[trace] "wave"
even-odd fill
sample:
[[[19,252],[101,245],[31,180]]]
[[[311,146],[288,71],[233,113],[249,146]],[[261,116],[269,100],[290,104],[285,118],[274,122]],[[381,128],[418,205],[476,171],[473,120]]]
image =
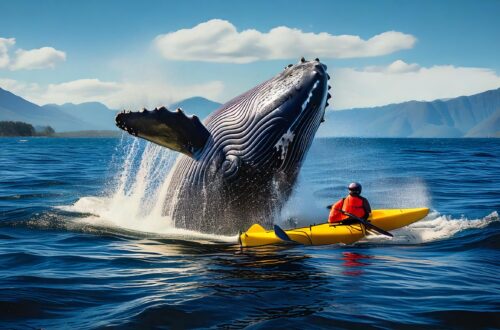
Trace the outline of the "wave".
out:
[[[472,154],[473,156],[478,157],[492,158],[496,158],[498,156],[496,155],[491,153],[483,152],[476,152]]]

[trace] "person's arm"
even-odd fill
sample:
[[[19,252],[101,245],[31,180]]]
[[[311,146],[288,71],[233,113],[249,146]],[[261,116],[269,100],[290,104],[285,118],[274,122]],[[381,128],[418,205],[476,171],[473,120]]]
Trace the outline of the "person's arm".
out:
[[[371,208],[371,207],[367,199],[365,198],[363,198],[363,207],[365,211],[364,221],[365,220],[367,220],[372,211]]]
[[[342,220],[341,218],[341,214],[338,210],[342,209],[344,199],[342,198],[333,205],[332,205],[329,216],[328,221],[330,223],[338,222]]]

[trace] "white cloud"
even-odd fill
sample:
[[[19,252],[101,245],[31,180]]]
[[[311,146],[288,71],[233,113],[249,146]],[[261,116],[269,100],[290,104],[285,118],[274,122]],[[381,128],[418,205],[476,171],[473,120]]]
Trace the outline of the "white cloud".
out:
[[[405,62],[401,60],[397,60],[387,66],[369,66],[364,69],[364,71],[371,72],[378,72],[395,73],[399,73],[416,72],[420,70],[420,66],[416,63],[408,64]]]
[[[66,56],[65,52],[57,50],[51,47],[41,47],[43,48],[28,50],[24,50],[20,49],[15,52],[16,56],[13,62],[10,66],[10,70],[28,70],[50,68],[54,68],[57,62],[66,61]]]
[[[105,82],[98,79],[82,79],[56,84],[50,84],[45,87],[35,84],[29,84],[10,79],[0,79],[0,87],[1,87],[40,105],[51,103],[61,104],[69,102],[78,103],[97,101],[103,103],[112,109],[123,109],[138,110],[143,107],[152,108],[163,105],[167,105],[192,96],[202,96],[211,99],[218,99],[224,87],[221,81],[215,81],[187,86],[175,86],[160,82],[138,82],[134,81],[120,82]]]
[[[330,71],[333,97],[329,102],[336,109],[377,106],[413,100],[431,100],[469,95],[500,87],[500,77],[492,69],[468,67],[457,67],[449,65],[422,67],[415,63],[408,64],[401,59],[385,66],[373,66],[360,69],[350,68],[337,68]],[[128,76],[120,81],[104,81],[97,79],[82,79],[55,84],[42,85],[7,79],[0,79],[0,86],[37,104],[99,101],[111,108],[137,110],[143,107],[151,108],[172,103],[193,96],[201,96],[215,100],[228,99],[245,90],[233,87],[228,80],[225,85],[220,81],[208,81],[197,84],[168,83],[169,78],[163,75],[147,75],[147,81],[143,80],[144,74],[133,77]],[[226,86],[234,92],[227,96]]]
[[[8,52],[10,47],[14,45],[15,43],[15,39],[13,38],[0,38],[0,69],[2,68],[6,68],[8,65],[10,61],[9,53]]]
[[[457,67],[449,65],[426,67],[421,67],[416,64],[407,64],[403,61],[399,60],[385,67],[368,67],[363,69],[343,68],[331,71],[333,99],[329,102],[336,109],[344,109],[358,107],[369,107],[414,100],[425,101],[469,95],[500,87],[500,77],[491,69],[468,67]]]
[[[20,49],[16,50],[14,58],[12,59],[9,53],[11,47],[15,45],[16,41],[15,38],[0,38],[0,69],[19,70],[28,70],[50,68],[54,68],[57,62],[66,61],[66,53],[51,47],[44,47],[36,49],[26,50]]]
[[[0,78],[0,88],[2,88],[17,95],[35,95],[39,94],[41,89],[39,85],[35,83],[28,83],[22,82],[12,79]]]
[[[268,33],[250,29],[239,32],[233,24],[225,20],[213,19],[189,29],[183,29],[173,32],[157,36],[154,41],[155,45],[166,59],[187,61],[191,60],[198,61],[238,63],[247,63],[259,60],[284,59],[297,58],[303,56],[311,58],[353,58],[377,56],[389,54],[400,50],[412,48],[417,40],[414,36],[395,31],[388,31],[374,36],[366,41],[355,35],[332,35],[326,32],[316,33],[304,32],[298,29],[281,26],[271,29]]]
[[[58,99],[62,99],[66,97],[66,95],[73,95],[79,98],[98,97],[104,96],[109,94],[115,92],[120,89],[119,83],[111,82],[102,82],[98,79],[80,79],[75,81],[66,82],[58,84],[50,84],[47,90],[47,94],[51,96],[51,98]]]
[[[116,105],[115,108],[125,108],[133,110],[137,110],[143,107],[152,108],[159,106],[166,105],[194,96],[201,96],[213,100],[218,99],[224,89],[224,84],[220,81],[211,81],[204,83],[195,84],[187,86],[171,85],[167,83],[150,81],[146,83],[142,82],[130,82],[124,83],[121,91],[110,97],[108,103]],[[185,110],[189,112],[190,108]]]

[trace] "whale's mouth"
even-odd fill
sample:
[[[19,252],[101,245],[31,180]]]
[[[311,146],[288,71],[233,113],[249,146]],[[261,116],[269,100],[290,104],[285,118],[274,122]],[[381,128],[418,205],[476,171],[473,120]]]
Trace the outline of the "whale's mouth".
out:
[[[284,161],[285,160],[291,145],[296,137],[296,135],[299,135],[299,130],[300,126],[306,119],[309,114],[306,112],[322,111],[319,109],[320,104],[312,104],[311,100],[319,84],[319,79],[314,84],[306,99],[301,106],[299,115],[294,119],[288,129],[274,146],[279,153],[279,158]]]

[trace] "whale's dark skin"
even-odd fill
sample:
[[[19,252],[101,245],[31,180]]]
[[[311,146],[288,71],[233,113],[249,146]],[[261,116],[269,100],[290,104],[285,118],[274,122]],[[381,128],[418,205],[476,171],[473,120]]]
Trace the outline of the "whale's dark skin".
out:
[[[301,59],[300,63],[286,67],[282,72],[223,105],[202,122],[195,116],[186,116],[182,110],[172,112],[164,108],[139,112],[123,112],[117,115],[115,124],[131,134],[182,153],[171,172],[164,212],[171,217],[177,227],[217,234],[234,234],[249,227],[253,222],[269,226],[290,195],[303,161],[318,128],[323,119],[327,102],[330,97],[326,66],[318,60],[308,61]]]

